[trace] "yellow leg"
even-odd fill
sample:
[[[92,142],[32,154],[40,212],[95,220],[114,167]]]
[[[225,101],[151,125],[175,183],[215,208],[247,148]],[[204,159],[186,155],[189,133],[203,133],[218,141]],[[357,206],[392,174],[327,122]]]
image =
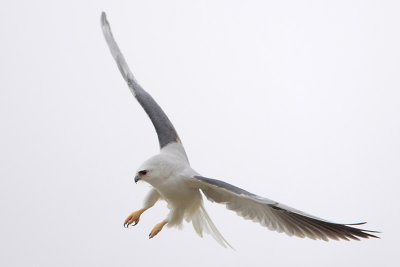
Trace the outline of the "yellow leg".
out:
[[[149,239],[150,239],[157,235],[168,222],[169,221],[165,220],[160,223],[156,224],[149,235]]]
[[[135,211],[130,214],[126,219],[124,223],[124,227],[128,228],[132,223],[134,227],[138,222],[139,222],[141,214],[147,209],[141,209],[136,211]]]

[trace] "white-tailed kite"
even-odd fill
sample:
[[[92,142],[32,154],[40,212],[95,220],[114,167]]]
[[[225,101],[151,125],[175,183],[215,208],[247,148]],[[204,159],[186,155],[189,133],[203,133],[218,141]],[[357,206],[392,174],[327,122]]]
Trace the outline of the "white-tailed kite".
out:
[[[329,239],[344,240],[374,237],[376,232],[352,227],[364,223],[350,224],[343,224],[333,223],[316,217],[269,199],[258,196],[235,186],[219,180],[204,177],[191,168],[183,146],[174,127],[164,112],[151,96],[138,84],[130,70],[113,36],[104,11],[101,16],[101,24],[104,36],[111,52],[123,77],[127,83],[131,92],[146,112],[153,124],[157,133],[160,147],[160,153],[145,161],[139,168],[134,179],[136,183],[140,180],[149,183],[152,187],[145,200],[142,208],[131,213],[124,222],[125,227],[137,224],[143,212],[150,208],[159,200],[166,200],[170,212],[166,218],[154,226],[150,233],[149,238],[156,236],[166,224],[169,227],[180,226],[184,220],[191,222],[198,235],[202,236],[203,232],[211,234],[217,242],[226,247],[228,243],[214,225],[204,207],[201,192],[212,202],[225,204],[226,208],[235,211],[238,215],[256,222],[274,231],[284,232],[290,236],[307,237],[313,239],[319,239],[327,241]]]

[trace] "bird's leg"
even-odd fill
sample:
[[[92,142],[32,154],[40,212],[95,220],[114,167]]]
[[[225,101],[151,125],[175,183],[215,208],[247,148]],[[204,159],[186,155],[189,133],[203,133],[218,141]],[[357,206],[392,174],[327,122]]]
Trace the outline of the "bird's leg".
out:
[[[168,222],[168,220],[167,219],[155,225],[149,235],[149,239],[150,239],[157,235]]]
[[[138,223],[143,212],[144,212],[153,206],[158,201],[160,196],[158,192],[154,189],[152,189],[148,194],[144,202],[144,206],[143,208],[133,212],[128,216],[124,222],[124,227],[129,227],[132,223],[134,227],[137,223]]]
[[[139,222],[141,214],[148,209],[143,208],[141,209],[140,209],[131,213],[126,219],[124,223],[124,227],[128,228],[132,223],[134,227],[138,222]]]
[[[184,213],[179,209],[171,209],[170,212],[166,218],[161,222],[155,225],[151,231],[149,235],[149,237],[150,239],[157,235],[163,228],[166,224],[170,223],[173,225],[177,224],[177,223],[182,221]]]

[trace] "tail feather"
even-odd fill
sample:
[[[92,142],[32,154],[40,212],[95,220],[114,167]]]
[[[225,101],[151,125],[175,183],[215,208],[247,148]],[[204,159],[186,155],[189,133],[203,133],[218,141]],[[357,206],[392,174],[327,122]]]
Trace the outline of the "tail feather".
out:
[[[203,232],[204,232],[211,235],[218,243],[224,247],[229,247],[233,249],[233,248],[226,240],[218,230],[207,213],[203,205],[200,205],[200,207],[193,216],[192,218],[192,222],[194,229],[199,236],[203,238]]]

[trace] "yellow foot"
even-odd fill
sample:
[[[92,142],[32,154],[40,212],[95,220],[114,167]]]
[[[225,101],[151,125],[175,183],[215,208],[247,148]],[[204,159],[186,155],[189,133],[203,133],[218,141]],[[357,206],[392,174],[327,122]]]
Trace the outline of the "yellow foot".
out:
[[[140,210],[135,211],[130,214],[126,219],[124,223],[124,227],[128,228],[132,223],[134,227],[137,223],[138,224],[141,214],[145,211],[144,209],[140,209]]]
[[[165,224],[167,224],[167,221],[163,221],[163,222],[156,224],[149,235],[149,239],[153,238],[155,236],[161,231]]]

